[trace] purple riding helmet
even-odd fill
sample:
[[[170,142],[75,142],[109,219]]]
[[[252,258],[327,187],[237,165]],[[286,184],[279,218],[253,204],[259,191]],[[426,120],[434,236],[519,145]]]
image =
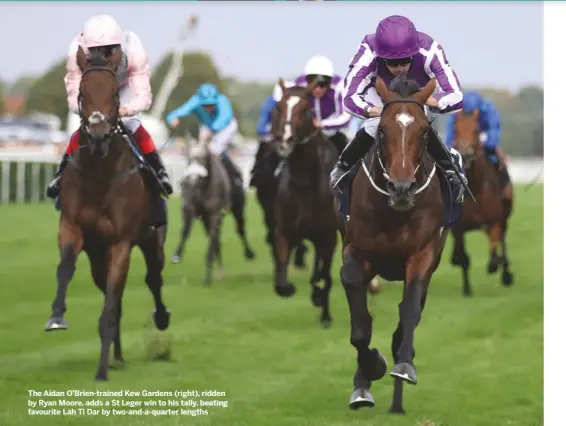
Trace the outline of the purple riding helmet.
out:
[[[403,16],[393,15],[382,20],[378,25],[375,35],[375,43],[374,48],[378,57],[387,60],[411,57],[419,52],[419,44],[417,31],[412,21]]]

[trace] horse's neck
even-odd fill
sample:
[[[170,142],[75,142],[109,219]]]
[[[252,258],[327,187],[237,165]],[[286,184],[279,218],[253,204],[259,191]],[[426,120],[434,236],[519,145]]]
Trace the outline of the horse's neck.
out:
[[[487,159],[483,151],[483,147],[480,147],[476,152],[475,158],[471,165],[469,170],[467,174],[467,177],[470,183],[470,186],[474,187],[479,188],[486,176],[487,168]]]
[[[83,173],[88,180],[91,176],[100,184],[106,181],[110,181],[117,173],[124,172],[133,167],[134,160],[134,156],[130,149],[120,135],[115,135],[113,140],[110,142],[107,155],[103,157],[95,155],[91,155],[86,144],[81,145],[81,149],[77,150],[78,155],[77,162],[83,171]]]

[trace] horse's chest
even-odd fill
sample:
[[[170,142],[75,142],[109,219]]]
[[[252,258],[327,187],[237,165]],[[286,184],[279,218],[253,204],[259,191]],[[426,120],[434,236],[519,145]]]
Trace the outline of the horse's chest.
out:
[[[462,222],[479,226],[483,224],[500,220],[503,213],[501,198],[494,196],[491,192],[484,191],[476,196],[476,203],[468,199],[465,200]]]

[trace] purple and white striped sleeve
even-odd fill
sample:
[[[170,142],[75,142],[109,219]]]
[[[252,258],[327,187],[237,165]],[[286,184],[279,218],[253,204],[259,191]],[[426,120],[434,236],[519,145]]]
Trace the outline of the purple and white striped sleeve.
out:
[[[357,51],[349,66],[349,70],[344,80],[344,89],[345,95],[343,101],[343,105],[345,109],[349,114],[362,118],[368,118],[364,109],[368,106],[375,106],[365,100],[362,94],[371,83],[372,78],[375,74],[377,58],[372,51],[365,39],[359,46]]]
[[[438,101],[438,109],[441,114],[452,113],[456,112],[462,109],[463,105],[463,94],[458,77],[450,65],[441,46],[436,41],[431,45],[430,56],[431,60],[426,71],[431,78],[435,77],[437,81],[437,88],[439,92],[432,96]]]
[[[335,86],[334,103],[334,113],[325,119],[321,121],[321,124],[324,129],[339,129],[347,126],[351,119],[351,115],[343,108],[344,81],[342,80]]]

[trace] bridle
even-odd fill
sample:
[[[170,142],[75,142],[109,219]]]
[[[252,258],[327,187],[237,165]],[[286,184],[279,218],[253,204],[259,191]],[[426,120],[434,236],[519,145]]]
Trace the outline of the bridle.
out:
[[[392,182],[391,178],[387,172],[382,159],[381,149],[384,144],[384,132],[379,126],[376,137],[377,144],[375,153],[379,163],[383,176],[387,182]],[[425,107],[423,103],[413,98],[395,98],[384,103],[382,110],[382,115],[389,105],[401,103],[412,103],[417,104],[422,111],[425,112]],[[432,125],[433,120],[429,120],[429,130],[424,134],[425,142],[419,157],[419,161],[413,173],[415,177],[422,163],[428,143],[428,139],[431,123]],[[390,193],[377,185],[371,175],[364,161],[362,161],[362,166],[372,186],[379,192],[390,197]],[[418,194],[428,187],[436,171],[436,166],[433,161],[433,166],[424,183],[416,190],[415,194]]]
[[[120,105],[119,92],[117,91],[112,100],[116,106],[116,120],[112,120],[114,116],[108,117],[101,113],[96,111],[88,118],[82,115],[81,102],[84,97],[84,95],[81,88],[79,88],[79,93],[77,98],[80,121],[80,125],[79,129],[88,135],[88,130],[87,126],[90,124],[98,124],[105,121],[110,125],[110,132],[108,133],[108,137],[113,134],[119,132],[119,115],[118,113]],[[82,74],[81,79],[87,74],[92,71],[105,71],[111,73],[116,79],[117,77],[116,72],[111,68],[104,66],[93,66],[84,70]]]

